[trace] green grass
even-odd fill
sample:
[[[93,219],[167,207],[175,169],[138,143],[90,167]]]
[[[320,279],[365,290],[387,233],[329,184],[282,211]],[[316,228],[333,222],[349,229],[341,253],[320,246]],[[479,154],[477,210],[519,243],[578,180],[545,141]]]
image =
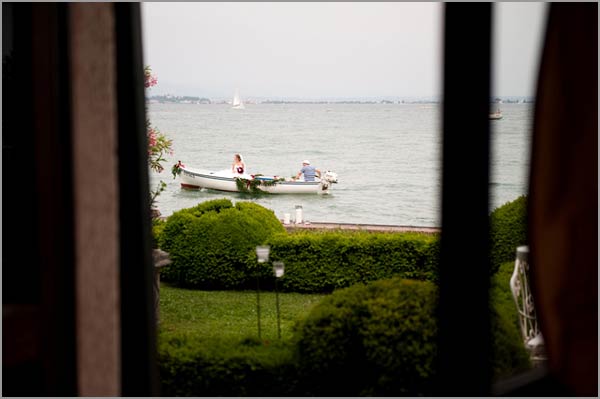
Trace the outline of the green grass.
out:
[[[258,337],[257,318],[257,298],[256,291],[206,291],[178,288],[162,282],[160,292],[160,314],[159,333],[164,336],[174,334],[203,339],[234,340],[241,340]],[[279,298],[282,341],[288,341],[292,338],[295,321],[300,317],[306,315],[314,305],[327,295],[313,294],[280,293]],[[260,291],[261,333],[263,340],[277,340],[277,326],[276,297],[274,292],[264,292]]]

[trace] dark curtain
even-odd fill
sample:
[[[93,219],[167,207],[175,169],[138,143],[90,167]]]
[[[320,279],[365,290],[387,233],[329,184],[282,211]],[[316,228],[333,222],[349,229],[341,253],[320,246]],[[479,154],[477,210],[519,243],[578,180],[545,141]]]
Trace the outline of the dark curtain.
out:
[[[598,297],[598,249],[597,242],[598,198],[598,126],[597,3],[553,3],[550,7],[546,36],[539,76],[532,147],[529,201],[529,239],[531,254],[532,288],[534,292],[536,309],[544,338],[549,360],[549,370],[553,377],[575,395],[598,396]]]

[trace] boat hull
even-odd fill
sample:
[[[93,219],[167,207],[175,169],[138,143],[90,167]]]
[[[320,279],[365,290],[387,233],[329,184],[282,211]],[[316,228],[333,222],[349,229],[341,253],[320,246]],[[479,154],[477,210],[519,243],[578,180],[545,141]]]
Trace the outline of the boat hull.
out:
[[[194,170],[187,168],[179,168],[182,170],[179,175],[182,187],[190,189],[198,189],[202,188],[230,192],[241,192],[238,188],[236,179],[233,175],[221,172],[215,172],[199,170]],[[330,187],[325,187],[318,181],[311,182],[299,181],[283,181],[271,186],[259,186],[260,190],[272,194],[315,194],[319,193],[324,194],[328,193]],[[241,175],[239,177],[249,180],[253,177],[249,175]]]

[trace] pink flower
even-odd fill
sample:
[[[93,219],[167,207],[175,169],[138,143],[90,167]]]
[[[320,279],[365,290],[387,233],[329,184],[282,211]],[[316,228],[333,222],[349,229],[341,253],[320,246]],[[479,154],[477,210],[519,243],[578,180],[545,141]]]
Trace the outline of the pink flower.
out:
[[[145,80],[144,84],[147,89],[156,85],[158,81],[156,76],[152,74],[151,70],[150,68],[146,68],[144,72],[144,76]]]
[[[151,126],[148,120],[146,122],[148,145],[147,152],[148,150],[148,161],[150,169],[159,173],[165,170],[161,163],[161,162],[165,161],[164,156],[166,154],[173,155],[172,140],[169,140],[166,135],[162,133],[157,129]],[[152,74],[150,67],[146,67],[144,71],[144,84],[146,88],[148,88],[156,85],[158,81],[156,76]]]

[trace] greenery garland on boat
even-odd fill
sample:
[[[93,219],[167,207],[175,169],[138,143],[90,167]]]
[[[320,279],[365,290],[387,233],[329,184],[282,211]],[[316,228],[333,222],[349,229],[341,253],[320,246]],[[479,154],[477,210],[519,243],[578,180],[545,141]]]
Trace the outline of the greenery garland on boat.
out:
[[[239,177],[235,178],[238,191],[242,193],[253,193],[251,194],[265,193],[265,191],[260,189],[260,187],[267,187],[274,186],[280,182],[285,181],[285,178],[279,178],[264,180],[266,179],[257,179],[257,177],[264,176],[261,174],[253,175],[253,179],[247,179]]]
[[[173,167],[171,168],[171,172],[173,175],[174,180],[181,172],[181,167],[185,167],[185,165],[181,163],[180,159],[177,164],[173,165]]]

